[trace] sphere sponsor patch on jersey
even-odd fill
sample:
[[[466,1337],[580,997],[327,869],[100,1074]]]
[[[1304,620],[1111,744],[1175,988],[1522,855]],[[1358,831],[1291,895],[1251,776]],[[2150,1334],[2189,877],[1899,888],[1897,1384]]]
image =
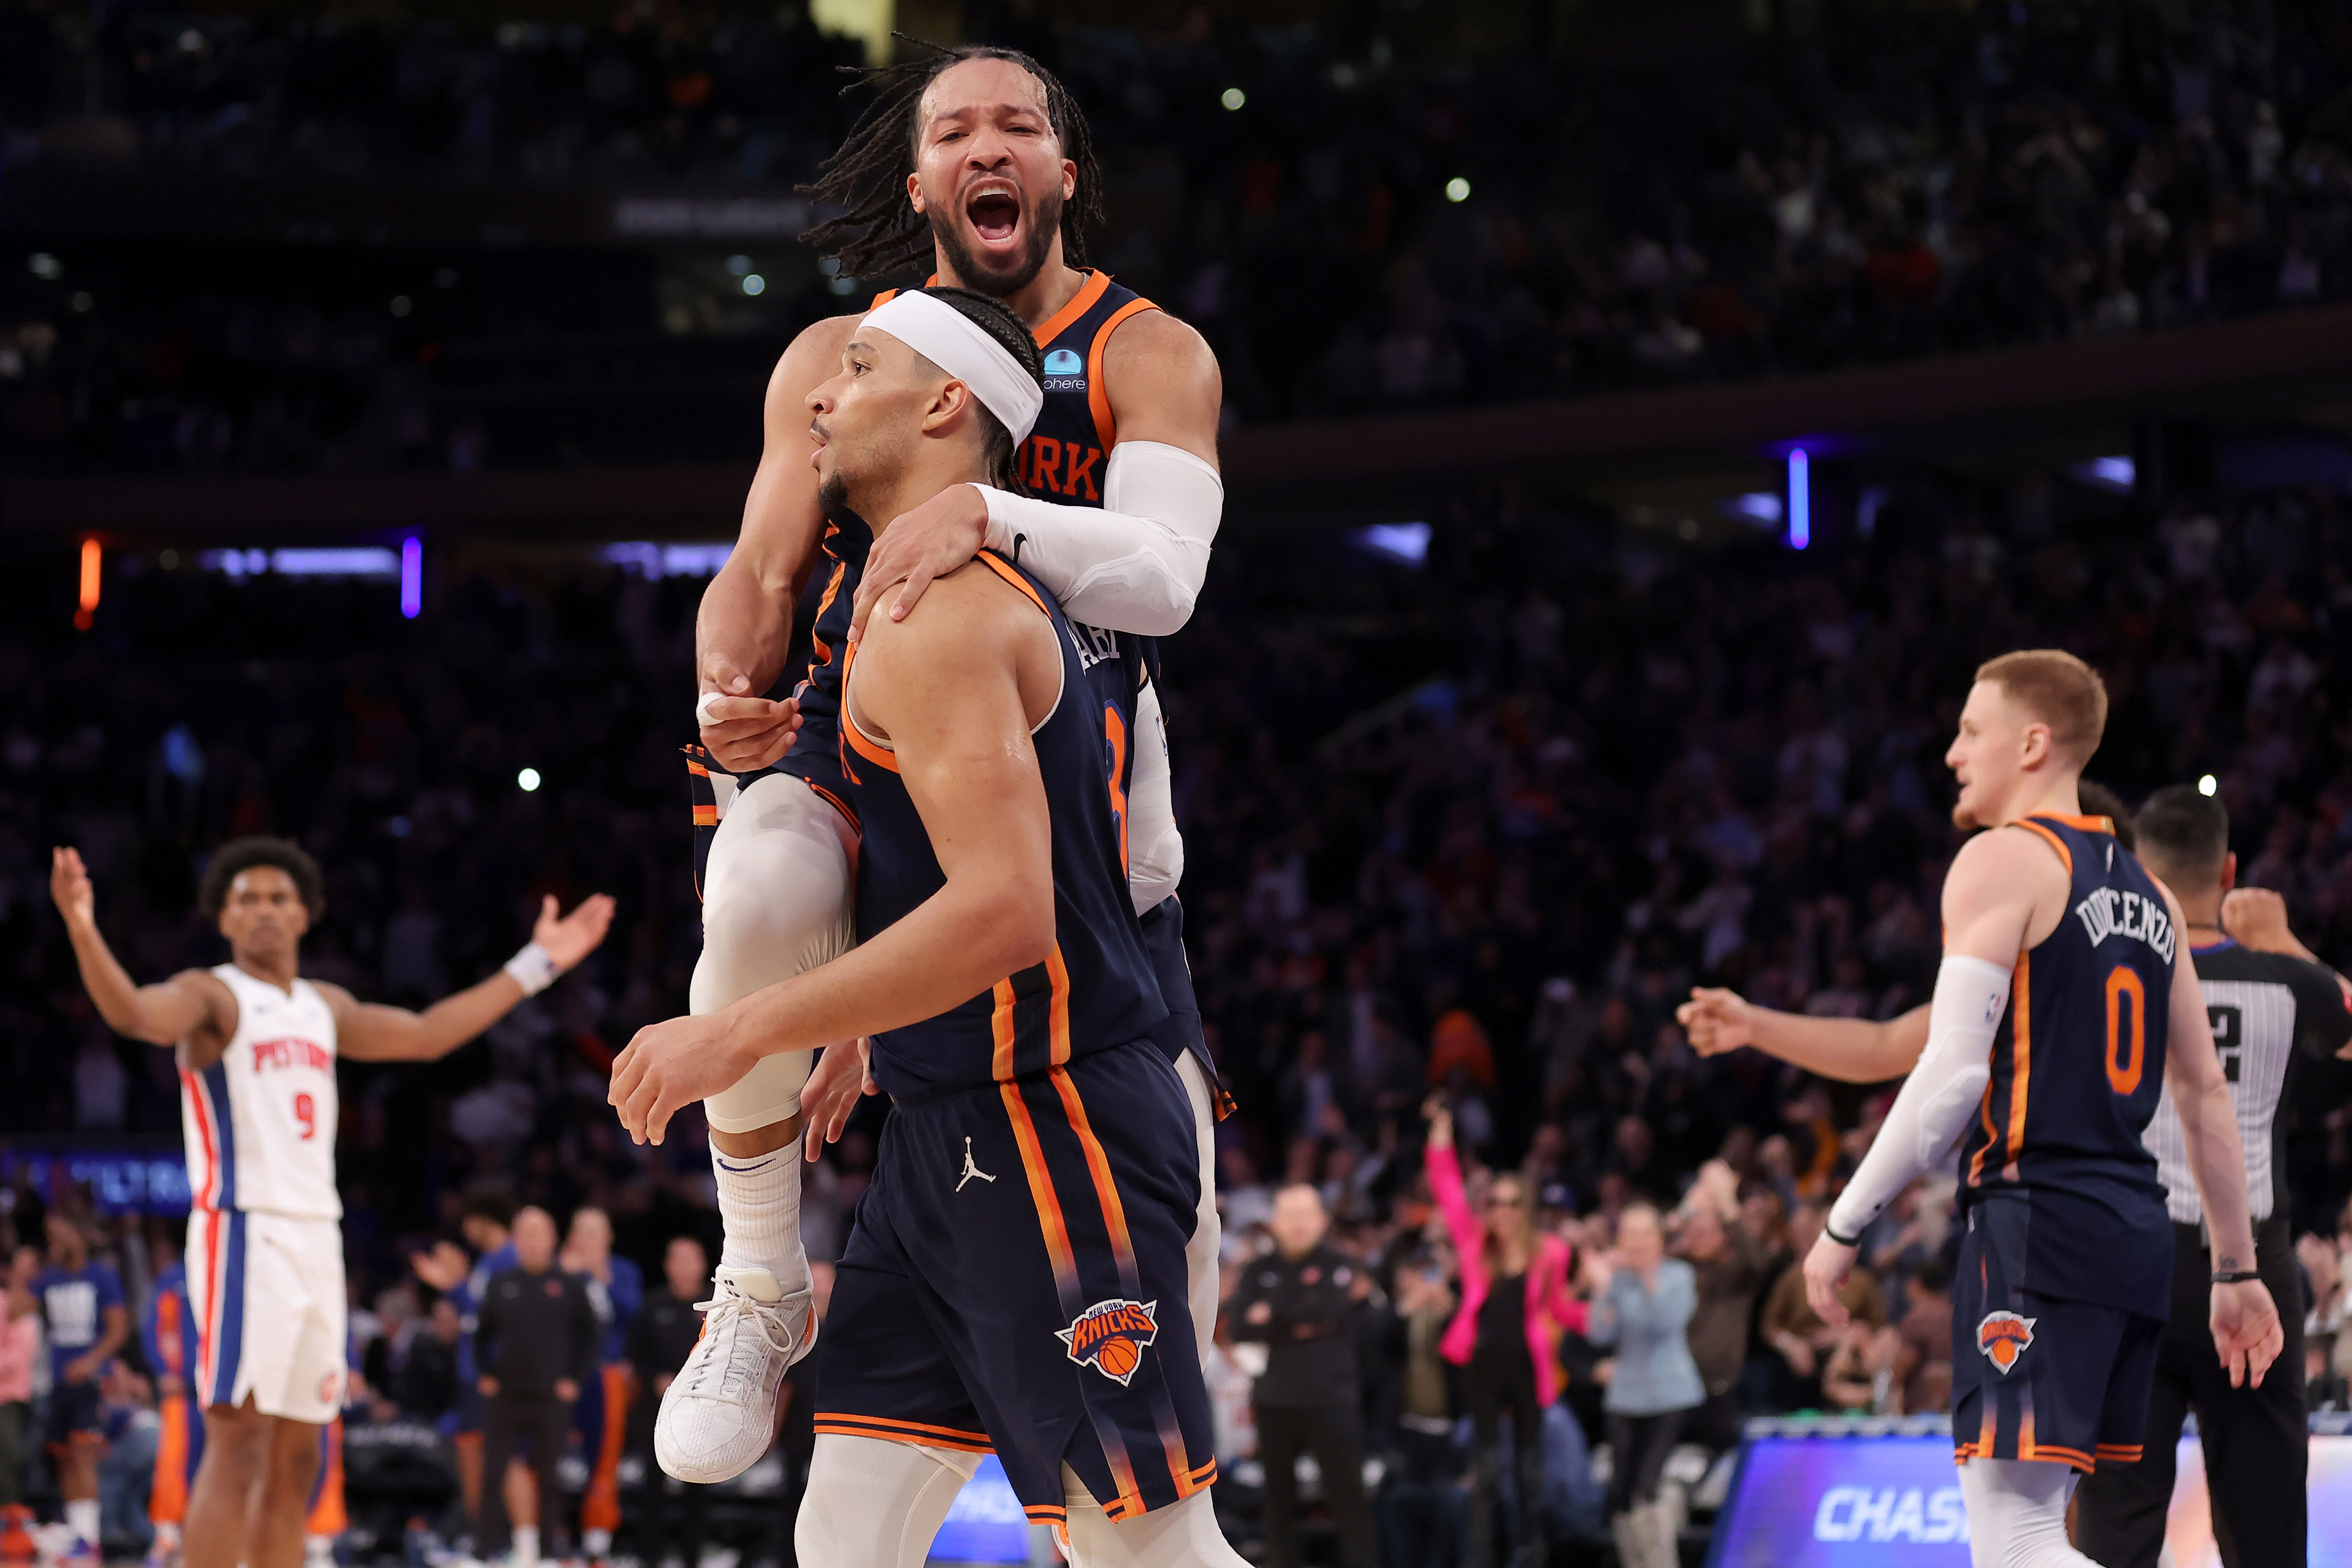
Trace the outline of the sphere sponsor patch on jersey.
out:
[[[1157,1339],[1156,1303],[1113,1298],[1089,1306],[1065,1330],[1054,1331],[1065,1344],[1070,1360],[1081,1365],[1090,1365],[1124,1387],[1128,1385],[1140,1363],[1140,1350]]]

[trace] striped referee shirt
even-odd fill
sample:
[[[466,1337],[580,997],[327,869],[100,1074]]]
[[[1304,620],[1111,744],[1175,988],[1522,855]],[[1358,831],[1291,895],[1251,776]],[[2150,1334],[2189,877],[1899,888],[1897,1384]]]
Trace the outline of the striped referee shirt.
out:
[[[2326,1058],[2352,1040],[2352,1014],[2333,973],[2319,965],[2285,954],[2258,952],[2226,940],[2191,952],[2216,1047],[2235,1107],[2245,1157],[2251,1218],[2258,1225],[2284,1205],[2276,1118],[2296,1051]],[[2172,1090],[2168,1083],[2143,1141],[2158,1161],[2170,1218],[2184,1226],[2201,1224],[2201,1205]]]

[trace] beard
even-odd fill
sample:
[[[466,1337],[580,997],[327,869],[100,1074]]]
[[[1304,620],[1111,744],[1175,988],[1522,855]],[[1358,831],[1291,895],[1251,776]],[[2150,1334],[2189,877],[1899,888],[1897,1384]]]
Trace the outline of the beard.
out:
[[[849,503],[847,481],[837,468],[822,479],[818,494],[821,512],[828,521],[839,525],[864,521]]]
[[[929,216],[935,240],[948,259],[950,268],[964,286],[999,300],[1020,291],[1038,276],[1050,254],[1055,237],[1058,235],[1064,203],[1057,188],[1040,199],[1034,212],[1024,215],[1028,228],[1024,251],[1012,272],[1000,274],[987,270],[964,241],[951,216],[934,207]]]

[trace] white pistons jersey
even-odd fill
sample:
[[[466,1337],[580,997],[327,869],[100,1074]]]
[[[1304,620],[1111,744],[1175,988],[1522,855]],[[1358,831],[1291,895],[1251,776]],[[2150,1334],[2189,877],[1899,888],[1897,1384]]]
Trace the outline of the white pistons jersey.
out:
[[[329,1005],[310,982],[296,979],[290,994],[225,963],[210,971],[232,990],[238,1006],[236,1032],[218,1060],[203,1071],[181,1070],[184,1128],[193,1208],[201,1211],[253,1211],[310,1218],[340,1219],[333,1153],[338,1109],[335,1070],[336,1028]]]

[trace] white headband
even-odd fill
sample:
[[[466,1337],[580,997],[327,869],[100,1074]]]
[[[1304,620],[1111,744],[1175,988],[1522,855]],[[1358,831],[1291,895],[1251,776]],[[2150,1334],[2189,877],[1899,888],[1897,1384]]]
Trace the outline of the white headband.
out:
[[[1030,435],[1043,406],[1043,391],[1004,346],[955,308],[922,291],[910,289],[899,293],[865,317],[859,329],[882,331],[895,337],[968,386],[978,400],[1008,429],[1016,447]]]

